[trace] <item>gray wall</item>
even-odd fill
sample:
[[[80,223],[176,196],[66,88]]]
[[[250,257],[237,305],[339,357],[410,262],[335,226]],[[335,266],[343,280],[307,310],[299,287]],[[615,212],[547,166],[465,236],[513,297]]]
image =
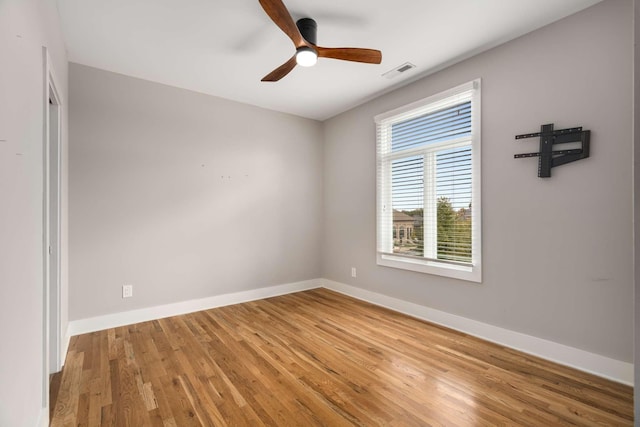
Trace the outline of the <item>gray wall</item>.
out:
[[[325,122],[325,141],[323,277],[631,363],[633,356],[632,156],[632,4],[630,0],[605,2],[404,87]],[[482,78],[482,134],[483,284],[478,284],[377,266],[375,262],[375,115],[477,78]],[[537,151],[537,140],[515,143],[514,135],[538,130],[544,123],[555,123],[556,128],[581,126],[592,131],[591,158],[553,169],[551,179],[538,179],[536,159],[513,159],[515,153]],[[357,280],[349,277],[352,265],[358,269]]]
[[[0,335],[2,342],[0,346],[0,426],[35,426],[41,416],[45,419],[49,414],[42,410],[43,379],[48,377],[43,368],[43,135],[43,46],[48,46],[62,99],[63,135],[63,156],[66,156],[67,140],[66,119],[67,115],[67,61],[54,2],[46,0],[2,0],[0,7],[0,141],[0,162]],[[63,172],[63,232],[66,227],[66,172]],[[66,296],[67,271],[63,263],[62,275],[63,291]],[[66,264],[66,239],[63,234],[63,258]],[[63,301],[63,316],[66,323],[66,301]],[[66,166],[66,158],[63,158],[63,171]]]
[[[70,319],[77,319],[282,284],[320,277],[320,227],[322,215],[322,127],[318,122],[74,64],[70,64],[71,125],[70,186],[70,254],[71,260]],[[121,299],[122,284],[133,284],[133,298]]]

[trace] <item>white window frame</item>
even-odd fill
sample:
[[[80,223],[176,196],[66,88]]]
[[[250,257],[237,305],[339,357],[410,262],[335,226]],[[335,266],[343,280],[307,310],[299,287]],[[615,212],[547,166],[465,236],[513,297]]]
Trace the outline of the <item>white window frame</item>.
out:
[[[482,281],[481,242],[482,229],[481,210],[481,80],[477,79],[472,81],[388,112],[375,116],[377,131],[377,265],[448,277],[480,283]],[[436,173],[428,169],[434,167],[434,162],[427,161],[427,155],[433,155],[445,146],[449,148],[468,145],[471,139],[472,157],[472,259],[470,264],[440,261],[435,260],[435,248],[427,248],[427,243],[425,238],[425,258],[393,254],[393,239],[386,231],[392,229],[393,213],[391,198],[391,165],[394,160],[411,156],[412,154],[424,154],[425,176]],[[471,103],[471,137],[467,136],[428,146],[404,150],[395,153],[391,152],[391,128],[393,124],[410,118],[414,110],[416,117],[432,111],[441,110],[443,105],[456,103],[456,98],[470,95]],[[425,207],[424,218],[428,217],[426,210],[428,205],[434,209],[435,203],[429,203],[429,198],[436,198],[435,190],[428,191],[425,181],[424,199]],[[426,227],[437,227],[436,223],[428,224],[424,223],[426,236]],[[438,245],[434,240],[431,245]]]

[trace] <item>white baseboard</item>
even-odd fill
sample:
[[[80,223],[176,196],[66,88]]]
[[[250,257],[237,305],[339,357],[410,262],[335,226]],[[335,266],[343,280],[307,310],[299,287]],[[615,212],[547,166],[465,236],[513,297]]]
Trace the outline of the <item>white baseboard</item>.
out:
[[[221,295],[159,306],[116,313],[84,319],[70,321],[68,326],[67,337],[147,321],[159,319],[224,306],[257,300],[320,287],[320,280],[308,280],[298,282]],[[68,339],[66,343],[68,349]]]
[[[61,344],[61,353],[60,360],[61,368],[64,367],[69,346],[71,336],[69,333],[69,326],[68,326],[66,331],[63,336]]]
[[[49,425],[49,408],[47,407],[41,410],[38,421],[36,425],[38,427],[48,427]]]
[[[71,336],[147,321],[276,296],[322,287],[365,301],[456,330],[545,359],[621,383],[633,386],[633,364],[621,361],[561,344],[484,323],[348,285],[325,279],[316,279],[199,299],[78,320],[70,321],[65,339],[63,343],[66,354]]]
[[[610,358],[532,336],[516,332],[423,306],[341,283],[321,278],[321,283],[323,287],[361,300],[456,330],[548,360],[618,382],[632,386],[634,382],[633,364]]]

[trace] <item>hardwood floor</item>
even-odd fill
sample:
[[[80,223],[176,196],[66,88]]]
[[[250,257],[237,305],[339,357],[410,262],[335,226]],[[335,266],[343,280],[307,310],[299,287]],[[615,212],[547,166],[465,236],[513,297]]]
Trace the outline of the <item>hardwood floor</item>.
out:
[[[633,425],[632,388],[493,344],[322,289],[318,289],[127,326],[73,337],[57,391],[52,389],[52,426],[223,426],[227,425],[324,426],[527,425]]]

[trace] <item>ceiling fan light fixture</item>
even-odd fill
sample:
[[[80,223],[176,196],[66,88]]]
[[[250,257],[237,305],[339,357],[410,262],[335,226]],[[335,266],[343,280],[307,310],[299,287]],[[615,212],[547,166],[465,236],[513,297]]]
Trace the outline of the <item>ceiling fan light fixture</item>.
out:
[[[296,56],[296,63],[301,66],[310,67],[316,64],[318,56],[317,52],[309,46],[304,46],[297,49]]]

